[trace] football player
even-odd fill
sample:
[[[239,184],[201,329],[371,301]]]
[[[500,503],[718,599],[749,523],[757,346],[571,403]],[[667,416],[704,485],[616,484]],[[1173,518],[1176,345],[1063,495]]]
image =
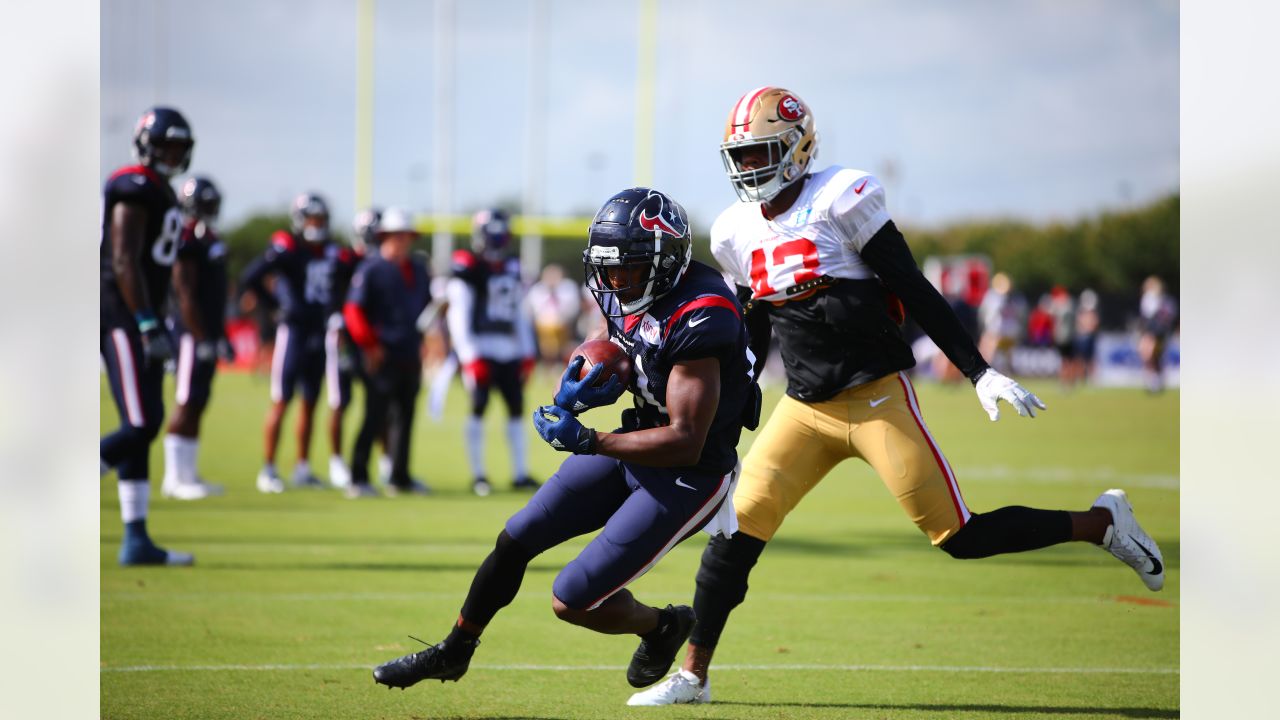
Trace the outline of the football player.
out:
[[[492,388],[497,387],[509,411],[506,432],[514,477],[513,488],[532,489],[538,485],[527,473],[527,442],[522,418],[524,413],[524,385],[535,365],[536,347],[531,317],[525,299],[518,258],[507,255],[512,236],[508,215],[500,210],[482,210],[473,217],[472,250],[458,249],[452,255],[452,277],[446,286],[447,300],[446,323],[462,372],[463,381],[471,396],[471,414],[465,427],[467,451],[473,476],[473,492],[486,497],[492,490],[485,467],[484,456],[483,418]]]
[[[421,356],[422,334],[416,321],[431,300],[430,277],[424,260],[411,252],[418,235],[409,212],[391,207],[382,216],[376,228],[378,250],[362,261],[351,281],[343,309],[344,322],[351,339],[360,347],[364,362],[365,414],[353,451],[351,484],[347,489],[347,498],[357,498],[377,495],[369,482],[369,461],[374,440],[387,431],[387,443],[393,462],[387,488],[389,493],[427,494],[430,488],[409,476],[409,460],[416,401],[421,382]]]
[[[164,363],[174,355],[170,338],[156,313],[166,297],[181,238],[182,217],[169,179],[185,171],[191,160],[194,139],[190,125],[176,109],[156,106],[142,115],[133,134],[133,151],[138,164],[117,169],[107,180],[104,190],[102,237],[100,244],[100,350],[122,426],[100,440],[101,467],[117,469],[124,536],[118,559],[121,565],[190,565],[195,561],[191,554],[158,548],[149,536],[146,525],[149,502],[149,447],[161,428],[164,411],[162,395]]]
[[[197,176],[187,180],[181,187],[178,199],[186,220],[172,276],[175,305],[170,319],[178,340],[176,371],[176,406],[164,440],[165,472],[162,493],[167,497],[185,500],[195,500],[222,493],[221,486],[208,483],[197,476],[197,460],[201,417],[209,398],[219,356],[233,360],[225,334],[224,317],[227,298],[226,248],[212,227],[219,213],[222,197],[216,185],[208,178]]]
[[[703,554],[694,602],[699,622],[691,638],[684,665],[665,682],[630,698],[631,706],[710,701],[708,666],[730,611],[744,599],[750,570],[789,512],[838,463],[853,456],[870,464],[930,543],[956,558],[977,558],[1036,549],[1073,540],[1097,543],[1132,568],[1152,591],[1163,587],[1163,567],[1159,549],[1138,525],[1123,490],[1108,490],[1084,513],[1011,506],[980,514],[969,511],[952,470],[927,428],[907,371],[915,360],[899,329],[905,309],[946,355],[974,384],[981,405],[992,421],[998,420],[1001,399],[1029,418],[1046,407],[1035,395],[987,365],[945,300],[919,270],[904,239],[889,216],[881,182],[864,171],[833,166],[819,171],[812,167],[818,141],[810,108],[790,91],[762,86],[741,97],[730,113],[719,152],[739,199],[713,223],[711,252],[747,300],[752,342],[767,348],[770,325],[778,337],[788,388],[746,457],[734,500],[740,530],[730,539],[712,538]]]
[[[332,303],[333,287],[342,249],[330,239],[330,213],[324,198],[314,193],[304,193],[295,199],[290,210],[291,232],[277,231],[272,235],[268,249],[245,269],[240,280],[241,287],[262,297],[268,294],[263,281],[269,273],[275,276],[274,293],[282,314],[275,338],[270,389],[272,404],[265,421],[265,463],[257,478],[258,490],[265,493],[283,493],[284,485],[276,469],[275,458],[283,416],[297,386],[301,385],[302,399],[297,428],[297,462],[294,466],[292,480],[295,487],[321,487],[321,483],[312,472],[308,461],[313,417],[325,369],[325,336]]]
[[[714,269],[692,261],[687,215],[669,196],[638,187],[613,196],[594,217],[584,258],[590,289],[608,321],[609,337],[629,354],[636,372],[628,388],[635,404],[622,413],[622,428],[612,433],[584,427],[576,413],[615,402],[625,388],[616,376],[596,387],[603,362],[578,381],[584,360],[577,359],[567,368],[553,404],[536,408],[533,421],[541,437],[557,450],[573,453],[499,533],[495,548],[478,569],[457,621],[443,642],[376,667],[374,680],[390,687],[406,687],[425,679],[457,680],[464,675],[486,624],[514,598],[531,559],[576,536],[601,531],[555,578],[551,605],[559,619],[605,634],[636,634],[642,638],[626,674],[636,688],[655,682],[666,672],[697,619],[689,606],[658,608],[639,603],[626,586],[647,571],[678,543],[708,523],[729,500],[737,460],[736,447],[743,425],[753,425],[759,402],[739,303]]]
[[[369,248],[376,245],[376,229],[382,213],[379,208],[371,207],[358,212],[354,221],[351,247],[339,249],[331,295],[332,305],[325,337],[325,366],[326,392],[330,410],[328,432],[331,452],[329,464],[329,481],[335,488],[347,488],[351,482],[350,470],[342,456],[342,439],[343,419],[350,402],[353,377],[357,374],[359,362],[343,319],[343,307],[353,274]]]

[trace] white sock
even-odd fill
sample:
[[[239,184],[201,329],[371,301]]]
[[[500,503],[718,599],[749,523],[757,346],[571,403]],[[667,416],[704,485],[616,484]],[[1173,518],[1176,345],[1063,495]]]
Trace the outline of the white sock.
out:
[[[513,472],[516,479],[527,477],[527,438],[523,418],[513,418],[508,420],[506,429],[508,442],[510,447]]]
[[[199,442],[198,438],[187,438],[183,437],[180,447],[180,455],[182,463],[181,467],[182,473],[179,477],[184,482],[193,484],[198,482],[199,478],[197,470],[197,461]]]
[[[310,474],[309,460],[300,460],[295,464],[293,472],[295,476],[305,474]]]
[[[465,429],[468,455],[474,478],[486,477],[484,465],[484,443],[482,418],[471,416],[467,421]]]
[[[173,434],[166,434],[163,441],[165,466],[163,484],[167,487],[181,482],[182,474],[181,468],[182,464],[181,457],[181,437]]]
[[[145,520],[148,512],[150,486],[146,479],[139,480],[120,480],[117,485],[123,523],[128,523],[138,520]]]

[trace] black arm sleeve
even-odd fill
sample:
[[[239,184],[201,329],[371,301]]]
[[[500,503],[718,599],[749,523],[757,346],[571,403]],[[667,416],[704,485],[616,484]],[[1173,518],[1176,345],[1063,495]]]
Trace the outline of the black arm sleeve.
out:
[[[952,363],[974,383],[989,366],[980,354],[973,340],[964,329],[947,302],[937,290],[921,273],[901,233],[890,220],[865,245],[860,255],[891,291],[899,297],[907,311]]]
[[[767,309],[752,301],[750,288],[742,286],[735,286],[737,296],[744,309],[744,320],[748,333],[748,345],[755,359],[753,367],[753,377],[758,379],[768,357],[772,337],[771,321]]]

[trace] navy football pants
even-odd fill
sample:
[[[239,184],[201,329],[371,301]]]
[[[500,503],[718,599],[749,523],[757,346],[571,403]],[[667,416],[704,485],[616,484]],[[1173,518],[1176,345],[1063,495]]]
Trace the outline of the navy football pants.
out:
[[[579,535],[604,528],[579,555],[561,570],[552,587],[555,596],[572,609],[593,609],[649,570],[674,546],[703,527],[719,507],[728,490],[731,474],[720,476],[662,468],[640,467],[604,456],[570,456],[558,470],[506,524],[507,532],[534,556]]]
[[[163,365],[159,363],[148,365],[142,353],[141,337],[134,325],[116,326],[103,326],[101,333],[101,356],[105,364],[112,393],[121,418],[121,427],[100,440],[100,453],[103,461],[116,469],[120,480],[147,480],[149,473],[149,446],[159,432],[164,417],[163,390]]]

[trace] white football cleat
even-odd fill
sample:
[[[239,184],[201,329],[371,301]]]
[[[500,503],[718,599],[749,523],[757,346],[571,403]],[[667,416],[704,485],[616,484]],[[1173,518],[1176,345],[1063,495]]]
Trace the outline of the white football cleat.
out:
[[[284,482],[272,468],[263,468],[259,473],[257,477],[257,488],[260,492],[270,494],[276,494],[283,493],[285,489]]]
[[[1164,585],[1164,568],[1162,554],[1157,544],[1138,524],[1125,492],[1119,489],[1110,489],[1098,497],[1093,506],[1107,509],[1111,513],[1113,521],[1106,531],[1101,547],[1132,568],[1151,591],[1159,591]]]
[[[164,497],[189,501],[202,499],[213,496],[219,496],[223,494],[223,486],[216,484],[210,483],[198,478],[195,482],[175,482],[162,485],[162,493]]]
[[[329,466],[329,482],[335,488],[342,489],[348,487],[351,483],[351,474],[350,470],[342,457],[335,455],[330,457]]]
[[[697,704],[710,703],[712,699],[709,677],[705,684],[700,684],[697,676],[681,668],[661,683],[641,692],[633,694],[626,704],[630,706],[659,706],[677,704]]]

